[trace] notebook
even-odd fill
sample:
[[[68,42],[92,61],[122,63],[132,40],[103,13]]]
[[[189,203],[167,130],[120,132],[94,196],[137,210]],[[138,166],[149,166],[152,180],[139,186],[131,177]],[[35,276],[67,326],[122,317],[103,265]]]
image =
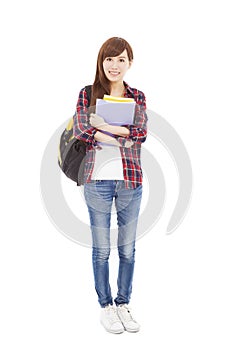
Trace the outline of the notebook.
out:
[[[134,99],[133,98],[117,97],[109,95],[104,95],[104,98],[103,99],[110,102],[134,102]]]
[[[96,104],[96,114],[104,118],[107,123],[113,125],[130,125],[134,124],[134,120],[135,108],[136,103],[134,99],[128,98],[120,98],[108,95],[104,95],[104,99],[97,99]]]

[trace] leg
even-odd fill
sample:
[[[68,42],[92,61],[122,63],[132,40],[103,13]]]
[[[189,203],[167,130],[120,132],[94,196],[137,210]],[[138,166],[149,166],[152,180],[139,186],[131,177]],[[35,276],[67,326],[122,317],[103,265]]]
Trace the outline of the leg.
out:
[[[140,186],[135,189],[128,189],[120,188],[117,192],[116,200],[116,204],[118,224],[118,243],[119,265],[118,278],[117,282],[118,286],[118,292],[117,297],[115,300],[116,305],[129,303],[132,291],[132,285],[134,268],[135,258],[135,242],[137,225],[142,193],[142,186]]]
[[[102,181],[95,181],[84,185],[84,193],[89,212],[92,236],[92,257],[95,286],[98,297],[98,300],[101,306],[104,307],[109,304],[112,304],[111,290],[109,282],[109,261],[108,263],[110,252],[110,233],[111,211],[113,196],[113,190],[110,182]]]

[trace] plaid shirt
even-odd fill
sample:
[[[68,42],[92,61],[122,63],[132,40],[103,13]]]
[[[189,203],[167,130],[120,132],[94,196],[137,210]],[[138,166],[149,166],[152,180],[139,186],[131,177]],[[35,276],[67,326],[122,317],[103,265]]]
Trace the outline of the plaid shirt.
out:
[[[141,166],[141,144],[146,140],[147,132],[147,120],[148,120],[146,112],[146,99],[144,93],[134,88],[129,87],[124,81],[125,87],[125,92],[124,97],[133,98],[136,102],[134,125],[124,125],[129,129],[130,133],[128,137],[124,137],[116,136],[116,138],[121,144],[120,150],[122,159],[124,180],[126,188],[135,188],[142,184],[142,178],[143,176]],[[87,144],[87,152],[85,162],[84,179],[84,183],[87,183],[91,181],[94,166],[97,143],[94,136],[97,131],[98,130],[89,124],[89,105],[85,88],[80,91],[76,109],[76,113],[74,117],[74,122],[73,131],[75,137],[86,142]],[[135,143],[129,148],[124,147],[126,140],[131,140]]]

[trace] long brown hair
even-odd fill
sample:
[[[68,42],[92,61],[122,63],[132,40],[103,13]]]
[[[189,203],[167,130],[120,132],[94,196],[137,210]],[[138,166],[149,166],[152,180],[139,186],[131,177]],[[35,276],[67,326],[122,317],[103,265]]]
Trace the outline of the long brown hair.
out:
[[[103,98],[104,94],[110,94],[110,82],[105,75],[103,67],[103,63],[106,57],[114,57],[119,56],[126,48],[128,56],[130,63],[133,59],[133,52],[131,47],[127,41],[122,38],[116,37],[112,37],[105,42],[100,49],[97,60],[97,63],[95,79],[92,87],[92,91],[91,106],[94,106],[96,103],[96,98]]]

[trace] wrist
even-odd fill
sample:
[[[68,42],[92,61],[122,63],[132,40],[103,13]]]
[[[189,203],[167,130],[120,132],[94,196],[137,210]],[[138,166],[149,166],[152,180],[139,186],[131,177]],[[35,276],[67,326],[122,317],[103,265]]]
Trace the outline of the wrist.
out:
[[[100,129],[103,131],[110,132],[110,127],[109,129],[110,125],[106,123],[102,125],[101,124]]]

